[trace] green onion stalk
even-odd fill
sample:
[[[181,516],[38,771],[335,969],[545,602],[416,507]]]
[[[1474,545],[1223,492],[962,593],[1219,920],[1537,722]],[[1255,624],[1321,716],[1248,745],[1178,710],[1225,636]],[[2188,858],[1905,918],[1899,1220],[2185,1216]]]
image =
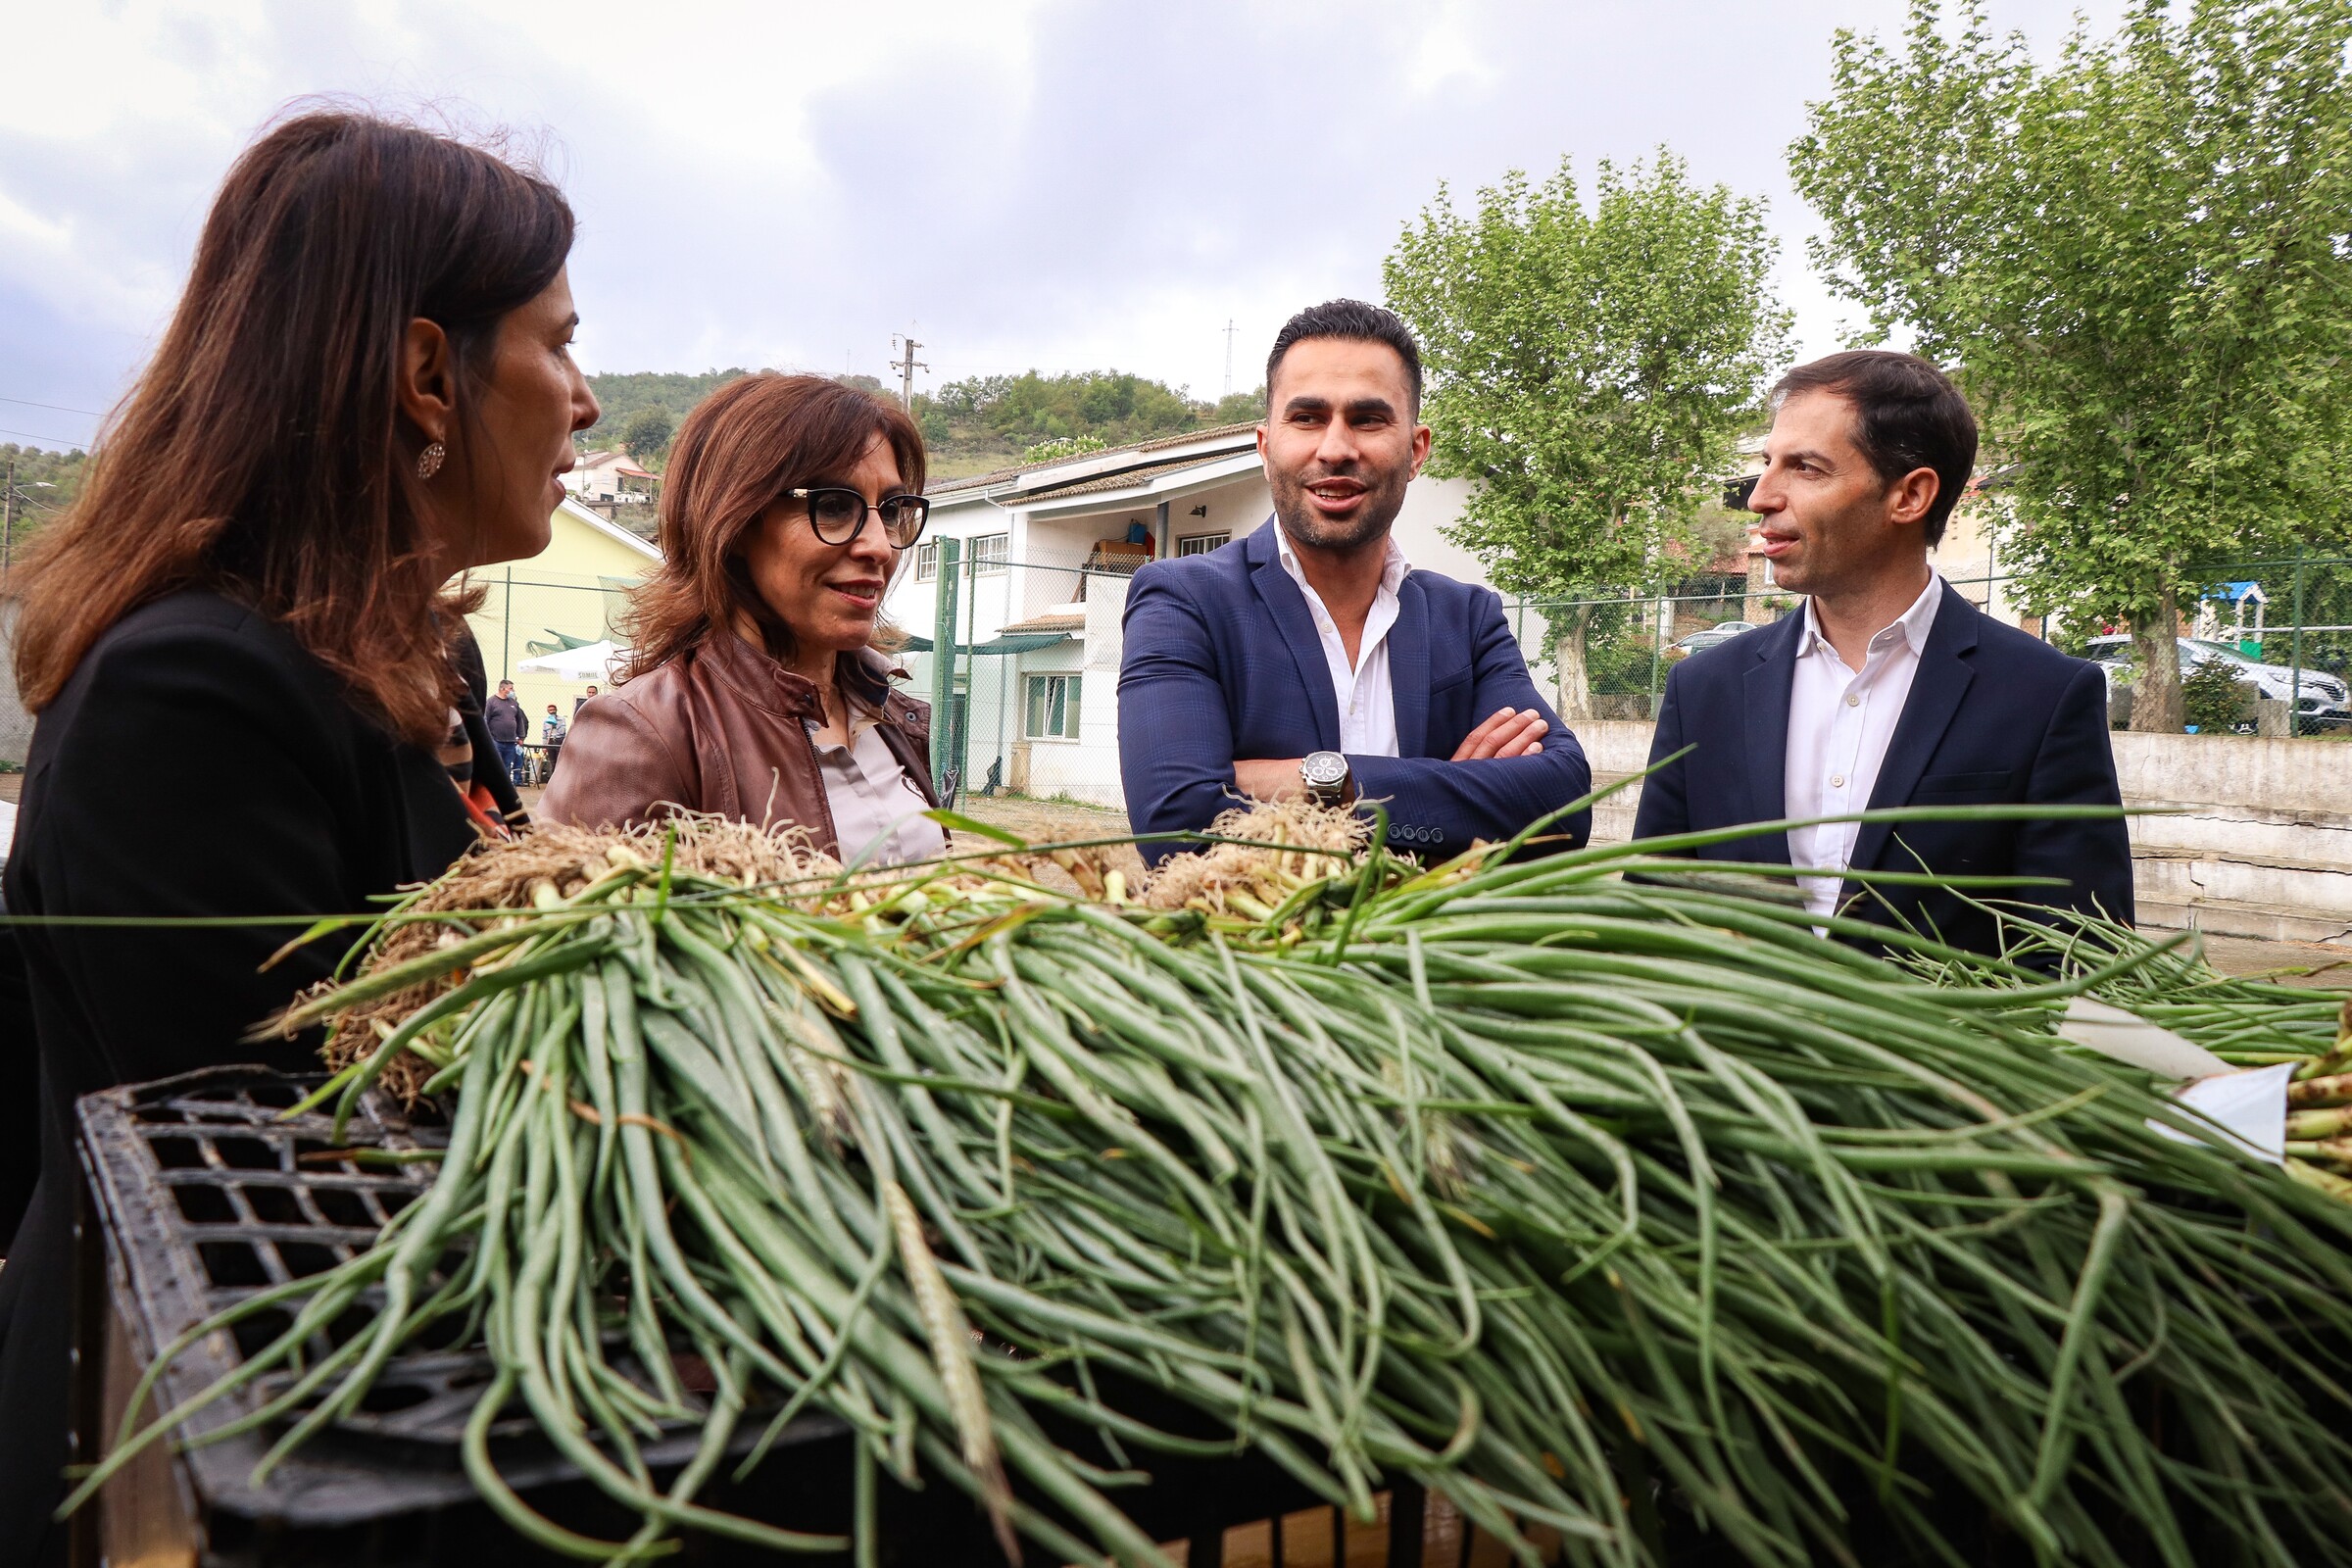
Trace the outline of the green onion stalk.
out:
[[[263,1471],[356,1408],[394,1356],[458,1329],[493,1358],[464,1451],[479,1493],[524,1538],[584,1561],[648,1559],[696,1532],[793,1552],[875,1549],[877,1474],[966,1493],[1012,1559],[1163,1561],[1119,1503],[1162,1458],[1256,1453],[1362,1520],[1382,1488],[1416,1482],[1531,1563],[1542,1541],[1573,1563],[1961,1561],[1988,1529],[2049,1563],[2351,1562],[2352,1204],[2252,1155],[2135,1072],[2066,1048],[2053,1029],[2066,998],[2095,994],[2204,1039],[2324,1066],[2346,1048],[2293,988],[2221,981],[2180,951],[2097,922],[2015,915],[2013,951],[1987,960],[1847,913],[1823,919],[1702,855],[1711,839],[1515,858],[1516,841],[1425,868],[1295,808],[1220,825],[1221,843],[1135,895],[1102,847],[988,848],[936,863],[851,875],[710,821],[489,849],[381,920],[348,976],[278,1022],[331,1025],[326,1103],[343,1119],[391,1078],[449,1106],[449,1145],[428,1191],[349,1262],[224,1312],[291,1309],[291,1326],[217,1383],[118,1438],[68,1508],[167,1434],[275,1433]],[[792,1533],[699,1501],[715,1475],[746,1476],[794,1418],[821,1411],[852,1433],[857,1481],[849,1535]],[[538,1513],[497,1474],[486,1434],[517,1409],[641,1526],[625,1539],[591,1539]],[[657,1469],[648,1449],[683,1430],[698,1439],[688,1463]],[[369,1326],[327,1351],[323,1328],[358,1305]]]

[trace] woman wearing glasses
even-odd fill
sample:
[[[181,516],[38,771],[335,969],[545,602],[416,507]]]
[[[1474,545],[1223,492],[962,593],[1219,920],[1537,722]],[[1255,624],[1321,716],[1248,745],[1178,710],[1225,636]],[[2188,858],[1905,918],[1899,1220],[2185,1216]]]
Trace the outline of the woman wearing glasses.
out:
[[[662,564],[633,601],[630,668],[614,692],[580,709],[538,814],[585,826],[643,822],[679,809],[806,828],[813,847],[854,864],[917,860],[944,851],[945,831],[920,813],[935,803],[928,770],[929,710],[892,688],[880,611],[888,586],[926,522],[925,457],[919,431],[897,405],[822,377],[762,372],[724,385],[689,415],[676,438],[659,511]]]

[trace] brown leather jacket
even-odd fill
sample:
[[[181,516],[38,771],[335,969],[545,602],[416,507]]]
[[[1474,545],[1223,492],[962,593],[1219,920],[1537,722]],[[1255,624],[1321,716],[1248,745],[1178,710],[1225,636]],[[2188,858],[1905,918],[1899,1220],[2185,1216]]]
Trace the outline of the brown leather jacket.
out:
[[[822,853],[837,854],[838,836],[805,720],[823,720],[817,688],[738,636],[722,633],[579,708],[537,813],[541,818],[591,827],[654,820],[671,807],[757,821],[804,824]],[[862,650],[843,667],[853,696],[881,709],[883,739],[929,803],[936,805],[928,759],[930,709],[890,687],[891,666],[876,653]]]

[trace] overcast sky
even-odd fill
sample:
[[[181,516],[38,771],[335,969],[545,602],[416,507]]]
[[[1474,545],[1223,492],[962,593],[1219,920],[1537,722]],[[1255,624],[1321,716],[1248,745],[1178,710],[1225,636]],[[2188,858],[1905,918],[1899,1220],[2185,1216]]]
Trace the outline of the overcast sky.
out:
[[[1787,184],[1783,153],[1825,84],[1835,29],[1900,30],[1897,0],[1434,0],[1144,6],[1112,0],[526,3],[521,0],[207,0],[201,5],[69,2],[17,8],[9,31],[19,62],[0,113],[0,439],[80,444],[129,382],[172,305],[212,191],[238,149],[293,99],[325,93],[516,132],[567,191],[581,221],[570,271],[584,320],[578,354],[591,371],[774,366],[885,374],[894,331],[921,339],[925,387],[975,373],[1116,367],[1219,395],[1231,320],[1236,388],[1254,387],[1273,330],[1297,307],[1342,293],[1378,299],[1380,259],[1444,180],[1464,197],[1515,166],[1543,174],[1570,156],[1588,189],[1593,163],[1672,146],[1701,179],[1766,198],[1782,246],[1779,280],[1805,353],[1834,349],[1849,311],[1824,293],[1804,257],[1811,216]],[[2069,25],[2071,0],[1995,0],[1991,18],[2051,51]],[[2094,0],[2093,22],[2110,25],[2118,0]]]

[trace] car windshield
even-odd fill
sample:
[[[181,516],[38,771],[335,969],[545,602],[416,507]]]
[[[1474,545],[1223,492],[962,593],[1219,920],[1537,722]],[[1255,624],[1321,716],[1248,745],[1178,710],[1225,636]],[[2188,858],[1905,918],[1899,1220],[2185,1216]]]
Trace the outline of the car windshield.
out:
[[[2229,645],[2204,639],[2193,639],[2188,641],[2190,647],[2210,657],[2217,657],[2243,665],[2252,665],[2254,662],[2243,655],[2241,651]]]

